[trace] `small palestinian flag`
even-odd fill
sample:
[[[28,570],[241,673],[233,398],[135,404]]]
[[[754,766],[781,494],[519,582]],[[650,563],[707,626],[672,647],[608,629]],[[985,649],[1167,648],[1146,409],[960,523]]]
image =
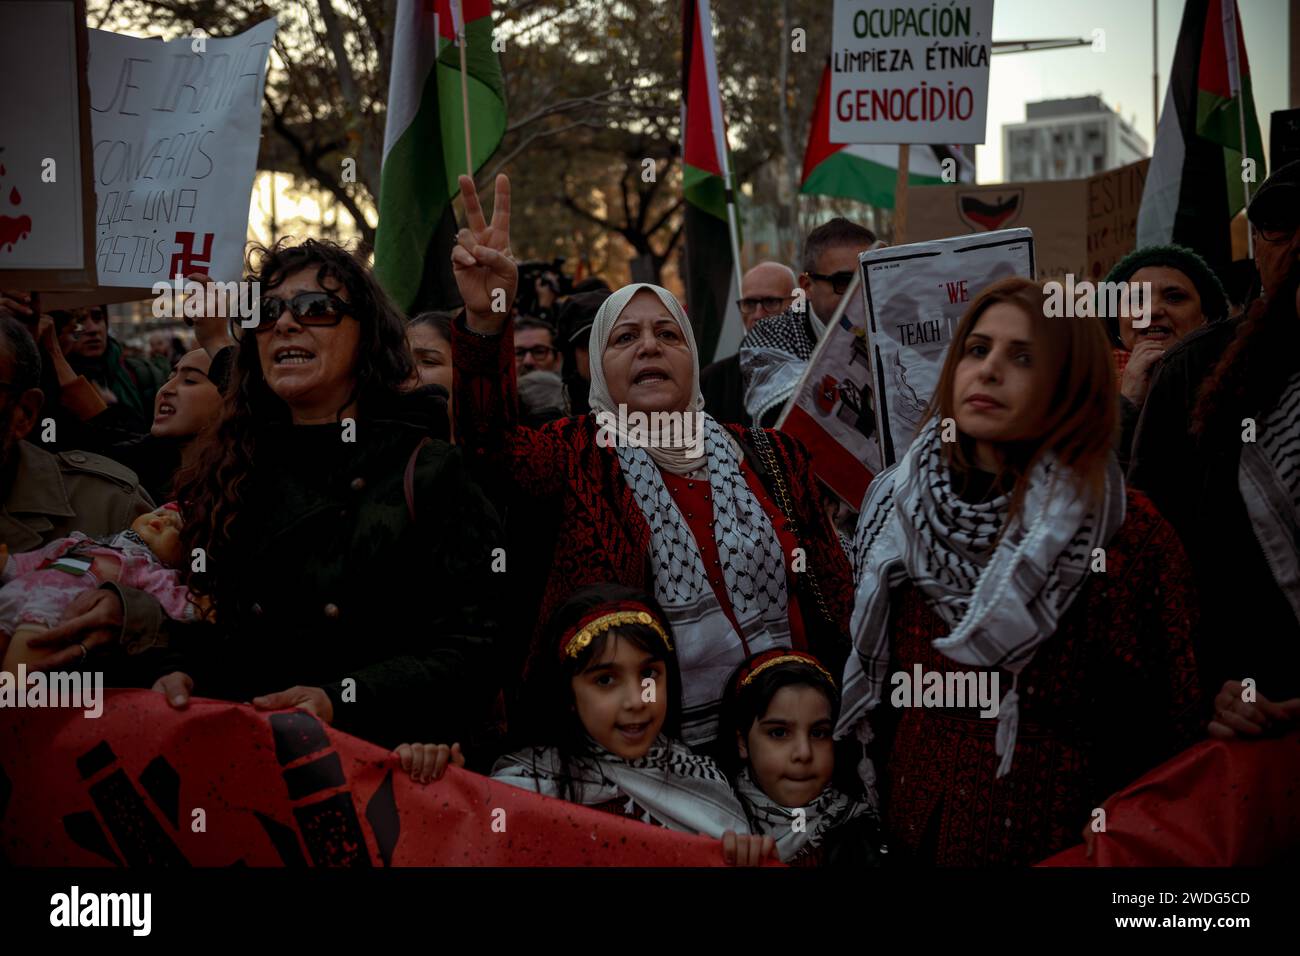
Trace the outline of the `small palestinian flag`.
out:
[[[894,208],[898,163],[898,146],[874,144],[834,144],[829,139],[831,72],[829,62],[823,73],[814,112],[804,162],[800,193],[853,199],[880,208]],[[956,177],[952,182],[974,182],[975,172],[973,160],[959,147],[915,145],[909,151],[908,180],[910,186],[942,184],[943,160],[953,158]]]

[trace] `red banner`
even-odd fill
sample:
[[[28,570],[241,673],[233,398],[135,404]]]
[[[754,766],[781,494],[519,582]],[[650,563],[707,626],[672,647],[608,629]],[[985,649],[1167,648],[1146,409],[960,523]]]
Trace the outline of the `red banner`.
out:
[[[723,863],[720,841],[678,833],[545,797],[451,767],[439,782],[415,784],[384,749],[331,729],[303,711],[264,713],[247,706],[195,698],[184,712],[173,711],[160,694],[143,691],[107,692],[103,714],[95,720],[69,709],[0,709],[0,863],[41,866],[472,866],[715,866]]]
[[[1300,851],[1300,730],[1279,738],[1231,741],[1206,740],[1184,751],[1103,802],[1104,817],[1093,816],[1098,829],[1088,828],[1087,842],[1057,854],[1039,865],[1046,866],[1257,866],[1295,861]]]

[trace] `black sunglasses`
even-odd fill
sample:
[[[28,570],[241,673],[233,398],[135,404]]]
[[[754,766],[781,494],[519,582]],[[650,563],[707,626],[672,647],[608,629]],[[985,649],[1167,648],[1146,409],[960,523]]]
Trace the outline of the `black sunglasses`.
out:
[[[854,272],[850,270],[837,272],[833,274],[823,274],[812,272],[806,273],[811,279],[830,283],[835,294],[843,295],[852,281]]]
[[[338,325],[348,313],[350,305],[331,293],[317,291],[306,291],[287,299],[274,296],[263,297],[259,304],[258,324],[252,327],[244,325],[238,318],[231,320],[232,331],[237,339],[242,332],[251,331],[260,333],[273,327],[286,308],[301,325],[329,327]]]

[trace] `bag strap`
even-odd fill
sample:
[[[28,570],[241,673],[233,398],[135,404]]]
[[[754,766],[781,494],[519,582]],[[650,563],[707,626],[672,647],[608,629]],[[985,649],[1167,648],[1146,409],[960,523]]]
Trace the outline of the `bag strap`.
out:
[[[425,436],[417,444],[413,450],[404,470],[403,485],[408,514],[413,524],[416,519],[414,488],[414,475],[418,457],[423,448],[432,442],[432,438]]]

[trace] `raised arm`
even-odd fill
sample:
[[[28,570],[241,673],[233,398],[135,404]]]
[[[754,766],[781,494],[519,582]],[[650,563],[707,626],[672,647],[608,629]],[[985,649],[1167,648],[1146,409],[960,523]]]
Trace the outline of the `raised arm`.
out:
[[[473,181],[467,176],[459,177],[468,226],[459,232],[452,253],[453,270],[466,311],[452,323],[453,381],[453,411],[457,444],[461,446],[476,477],[494,491],[504,483],[508,489],[541,498],[559,492],[569,447],[557,428],[531,429],[519,424],[513,333],[508,321],[518,282],[518,269],[510,253],[509,226],[509,180],[503,175],[498,176],[492,222],[486,222]]]

